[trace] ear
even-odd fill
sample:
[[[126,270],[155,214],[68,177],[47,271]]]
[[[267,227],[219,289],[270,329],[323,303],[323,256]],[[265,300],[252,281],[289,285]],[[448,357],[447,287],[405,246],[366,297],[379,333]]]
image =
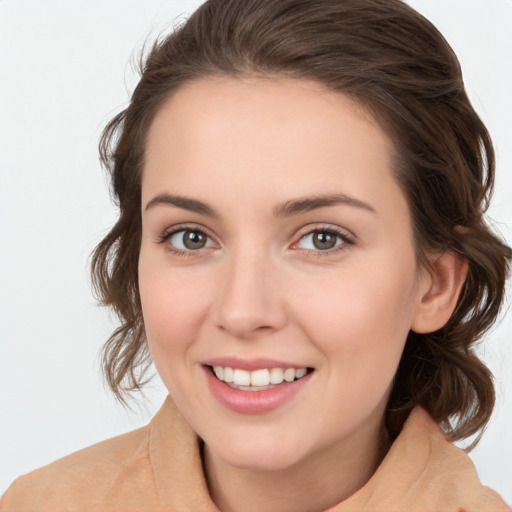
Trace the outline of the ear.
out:
[[[453,252],[450,251],[432,256],[429,269],[424,271],[419,292],[419,300],[412,319],[411,329],[418,333],[426,333],[433,332],[443,327],[448,321],[455,309],[460,293],[468,272],[468,261]]]

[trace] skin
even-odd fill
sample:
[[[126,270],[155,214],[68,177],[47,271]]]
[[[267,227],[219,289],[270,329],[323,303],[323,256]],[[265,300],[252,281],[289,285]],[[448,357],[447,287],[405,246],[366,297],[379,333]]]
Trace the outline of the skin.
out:
[[[212,498],[223,512],[240,510],[303,511],[325,510],[353,494],[369,479],[382,459],[383,419],[390,388],[409,330],[425,331],[437,329],[449,318],[465,275],[464,264],[452,255],[436,255],[430,273],[418,268],[407,202],[391,171],[391,145],[385,134],[363,109],[343,94],[328,91],[315,83],[288,79],[216,78],[195,81],[182,87],[161,107],[148,134],[142,185],[143,229],[139,265],[139,285],[149,348],[159,374],[186,420],[205,442],[205,470]],[[292,400],[265,414],[246,414],[230,411],[216,400],[206,384],[204,360],[224,355],[245,359],[268,357],[315,369],[308,382]],[[348,201],[276,217],[274,209],[292,200],[338,194],[366,203],[366,207]],[[216,212],[214,216],[157,200],[164,194],[182,196],[203,202]],[[208,237],[204,247],[192,250],[183,245],[183,231],[162,241],[173,229],[202,230]],[[315,247],[312,231],[340,231],[334,248]]]

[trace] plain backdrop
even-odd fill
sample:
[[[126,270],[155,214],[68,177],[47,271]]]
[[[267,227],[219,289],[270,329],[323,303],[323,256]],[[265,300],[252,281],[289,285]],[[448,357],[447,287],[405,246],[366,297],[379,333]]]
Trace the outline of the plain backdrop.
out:
[[[130,63],[148,36],[170,30],[175,22],[200,4],[201,0],[0,0],[0,430],[0,494],[15,477],[88,445],[144,425],[162,403],[166,393],[157,378],[130,411],[120,407],[105,389],[100,376],[99,349],[115,323],[108,313],[96,305],[90,291],[88,264],[90,252],[115,219],[115,210],[109,202],[106,179],[98,163],[97,144],[100,132],[107,120],[124,107],[137,80]],[[452,45],[461,61],[470,98],[492,134],[499,155],[495,198],[490,214],[497,229],[512,243],[512,147],[509,124],[512,113],[512,0],[410,0],[410,4],[432,20]],[[479,351],[495,373],[498,395],[497,408],[484,438],[472,454],[482,481],[500,492],[507,501],[512,503],[512,313],[504,312],[501,324],[489,335]]]

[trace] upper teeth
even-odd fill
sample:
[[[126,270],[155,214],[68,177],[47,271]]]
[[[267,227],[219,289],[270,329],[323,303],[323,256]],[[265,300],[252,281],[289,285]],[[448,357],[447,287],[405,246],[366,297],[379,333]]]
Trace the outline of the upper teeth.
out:
[[[308,369],[304,368],[294,369],[296,368],[282,368],[260,369],[252,371],[248,371],[240,369],[228,367],[214,366],[213,370],[218,379],[228,383],[232,383],[238,386],[267,386],[270,384],[280,384],[284,381],[291,382],[297,378],[298,379],[306,375]]]

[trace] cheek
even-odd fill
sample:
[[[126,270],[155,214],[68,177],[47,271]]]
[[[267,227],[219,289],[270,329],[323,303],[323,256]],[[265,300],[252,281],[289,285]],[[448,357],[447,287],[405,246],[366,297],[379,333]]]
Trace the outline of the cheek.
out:
[[[188,277],[187,272],[180,272],[166,271],[156,265],[147,265],[142,255],[139,265],[139,285],[145,329],[150,353],[157,368],[162,377],[168,372],[166,367],[183,368],[192,341],[196,339],[208,309],[209,297],[207,281],[196,274]]]
[[[329,293],[318,293],[316,286],[314,293],[309,294],[301,316],[301,327],[323,355],[326,370],[324,374],[326,390],[324,402],[318,404],[313,414],[324,421],[333,436],[349,424],[354,427],[374,410],[385,406],[409,330],[412,313],[413,279],[403,277],[399,271],[384,274],[370,272],[367,268],[359,272],[355,268],[329,284]]]
[[[386,266],[386,272],[382,272],[380,266],[374,270],[369,266],[348,269],[335,278],[324,282],[322,286],[315,286],[311,293],[304,295],[302,304],[303,312],[296,314],[302,324],[302,328],[333,365],[343,365],[345,375],[351,374],[357,381],[362,369],[365,373],[374,372],[376,376],[382,372],[384,378],[392,378],[398,364],[411,324],[414,306],[415,284],[415,264],[403,260],[402,265],[395,262],[394,267]]]

